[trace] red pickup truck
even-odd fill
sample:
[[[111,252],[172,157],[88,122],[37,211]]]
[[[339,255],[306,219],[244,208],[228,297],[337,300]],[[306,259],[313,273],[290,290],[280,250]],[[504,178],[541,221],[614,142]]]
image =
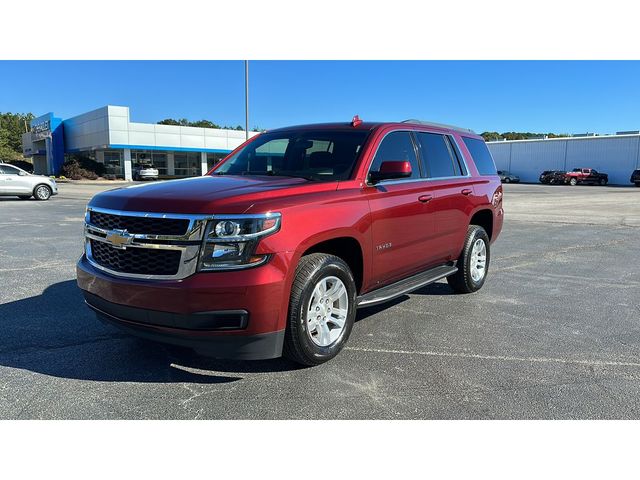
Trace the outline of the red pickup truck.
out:
[[[116,189],[98,194],[88,204],[85,220],[85,250],[77,265],[77,279],[87,304],[100,318],[139,336],[190,347],[201,353],[221,358],[262,359],[284,355],[300,364],[315,365],[331,359],[344,347],[353,326],[357,308],[377,305],[444,278],[456,292],[474,292],[484,285],[489,267],[491,243],[497,238],[503,225],[502,187],[492,158],[482,138],[469,130],[417,121],[394,123],[364,123],[355,116],[352,122],[289,127],[263,133],[247,141],[205,176]]]
[[[573,186],[577,185],[579,183],[599,184],[605,186],[608,182],[608,174],[598,172],[594,169],[590,168],[574,168],[573,170],[566,173],[565,176],[565,182]]]

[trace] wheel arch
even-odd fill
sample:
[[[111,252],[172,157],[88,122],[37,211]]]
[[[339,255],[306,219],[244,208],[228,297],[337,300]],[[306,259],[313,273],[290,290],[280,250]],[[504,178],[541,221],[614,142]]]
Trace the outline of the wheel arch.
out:
[[[494,221],[494,216],[493,211],[489,208],[483,208],[474,212],[468,224],[481,226],[486,231],[490,241],[494,240],[493,239]]]
[[[353,236],[349,235],[342,235],[329,238],[322,238],[309,241],[302,245],[297,256],[297,261],[305,255],[313,253],[324,253],[334,255],[345,261],[353,273],[354,279],[358,293],[360,293],[362,288],[365,276],[365,265],[364,250],[361,242]]]

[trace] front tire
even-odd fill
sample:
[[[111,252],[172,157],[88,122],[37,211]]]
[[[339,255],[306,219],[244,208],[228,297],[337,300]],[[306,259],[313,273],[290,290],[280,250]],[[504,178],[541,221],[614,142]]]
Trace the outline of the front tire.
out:
[[[490,260],[490,243],[489,238],[485,230],[481,226],[475,225],[469,225],[462,252],[457,262],[458,271],[447,278],[447,282],[456,293],[471,293],[480,289],[484,284],[488,271]]]
[[[340,258],[329,254],[315,253],[303,257],[299,262],[292,287],[289,305],[289,313],[283,351],[285,357],[297,363],[308,366],[318,365],[335,357],[343,348],[351,332],[355,320],[357,291],[353,275],[347,264]]]
[[[39,185],[34,189],[34,193],[33,195],[35,199],[40,201],[44,201],[48,200],[51,196],[52,192],[51,188],[46,185],[41,184],[43,185]]]
[[[503,183],[510,183],[510,179],[509,178],[505,178],[503,181]]]
[[[600,181],[600,185],[602,186],[606,186],[607,184],[607,180],[603,178]]]

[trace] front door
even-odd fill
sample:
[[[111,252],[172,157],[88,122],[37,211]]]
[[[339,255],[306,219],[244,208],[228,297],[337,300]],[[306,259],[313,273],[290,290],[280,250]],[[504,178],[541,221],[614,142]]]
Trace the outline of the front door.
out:
[[[7,165],[0,166],[0,175],[2,178],[0,185],[2,188],[2,194],[31,194],[31,185],[27,180],[28,176],[15,167]]]
[[[434,235],[433,211],[430,203],[431,195],[429,182],[423,178],[417,156],[417,150],[412,133],[407,131],[395,131],[388,134],[382,139],[369,171],[377,171],[384,161],[409,161],[413,170],[410,178],[398,180],[387,180],[365,187],[370,207],[371,217],[373,286],[382,286],[423,269],[430,261],[429,241]]]

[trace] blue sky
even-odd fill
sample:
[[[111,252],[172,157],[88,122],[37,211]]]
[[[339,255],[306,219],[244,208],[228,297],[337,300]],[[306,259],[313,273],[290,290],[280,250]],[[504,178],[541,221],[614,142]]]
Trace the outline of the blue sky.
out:
[[[294,124],[330,121],[349,121],[356,112],[365,120],[397,120],[417,118],[464,126],[479,131],[520,131],[570,133],[594,132],[603,133],[640,129],[640,62],[494,61],[251,61],[250,66],[250,127],[273,128]],[[44,113],[52,111],[63,119],[108,104],[130,106],[132,121],[155,122],[167,117],[211,120],[219,124],[244,125],[244,65],[242,61],[0,61],[0,111]]]

